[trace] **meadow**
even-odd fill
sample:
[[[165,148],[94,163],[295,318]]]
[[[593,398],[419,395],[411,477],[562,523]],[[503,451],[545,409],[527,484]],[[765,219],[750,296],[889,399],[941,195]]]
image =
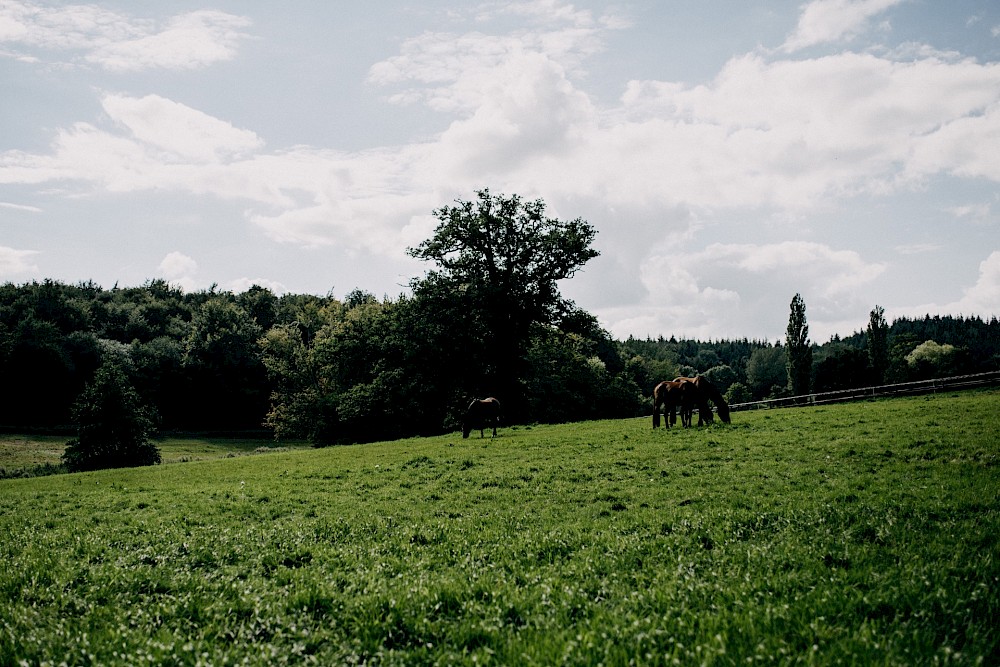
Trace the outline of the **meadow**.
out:
[[[420,664],[574,665],[765,664],[853,665],[1000,664],[1000,470],[1000,389],[991,389],[836,405],[734,413],[732,425],[652,431],[649,418],[502,429],[497,439],[450,435],[317,450],[305,449],[165,464],[151,467],[0,481],[0,665],[141,665]]]

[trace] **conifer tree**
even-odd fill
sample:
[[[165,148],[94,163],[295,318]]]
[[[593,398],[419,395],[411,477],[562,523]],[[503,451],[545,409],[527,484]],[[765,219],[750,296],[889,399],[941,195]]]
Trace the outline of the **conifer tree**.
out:
[[[786,366],[788,377],[788,387],[793,395],[801,395],[809,393],[810,379],[812,363],[812,349],[808,337],[808,325],[806,319],[806,308],[803,298],[797,292],[790,304],[790,315],[786,335]]]
[[[872,373],[874,384],[880,384],[884,382],[889,363],[889,356],[888,339],[889,327],[884,317],[884,309],[876,305],[870,314],[870,319],[867,331],[867,350],[869,363]]]

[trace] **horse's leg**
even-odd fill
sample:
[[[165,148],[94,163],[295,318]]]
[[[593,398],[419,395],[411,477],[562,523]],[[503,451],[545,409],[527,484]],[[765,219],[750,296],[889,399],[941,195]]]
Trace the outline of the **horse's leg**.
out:
[[[706,401],[703,400],[699,406],[699,420],[698,425],[700,426],[710,424],[713,422],[712,412],[711,408]]]

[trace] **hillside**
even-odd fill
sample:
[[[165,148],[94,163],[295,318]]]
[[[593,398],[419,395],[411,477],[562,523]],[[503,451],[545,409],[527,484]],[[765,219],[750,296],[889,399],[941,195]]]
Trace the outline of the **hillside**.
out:
[[[1000,654],[994,623],[1000,612],[1000,501],[998,389],[818,407],[738,413],[732,425],[653,431],[647,418],[503,429],[498,439],[446,436],[0,482],[0,663],[141,664],[617,664],[639,663],[892,664],[997,664]]]

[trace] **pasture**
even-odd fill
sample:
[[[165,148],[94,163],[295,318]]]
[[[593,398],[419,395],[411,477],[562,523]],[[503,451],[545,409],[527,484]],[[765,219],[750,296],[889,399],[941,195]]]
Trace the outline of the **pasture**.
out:
[[[835,665],[1000,664],[1000,497],[1000,390],[993,389],[817,407],[734,413],[732,425],[653,431],[648,419],[500,429],[498,438],[446,436],[316,450],[308,449],[82,474],[0,481],[0,665],[35,664],[115,665],[446,664],[548,665],[787,664]]]

